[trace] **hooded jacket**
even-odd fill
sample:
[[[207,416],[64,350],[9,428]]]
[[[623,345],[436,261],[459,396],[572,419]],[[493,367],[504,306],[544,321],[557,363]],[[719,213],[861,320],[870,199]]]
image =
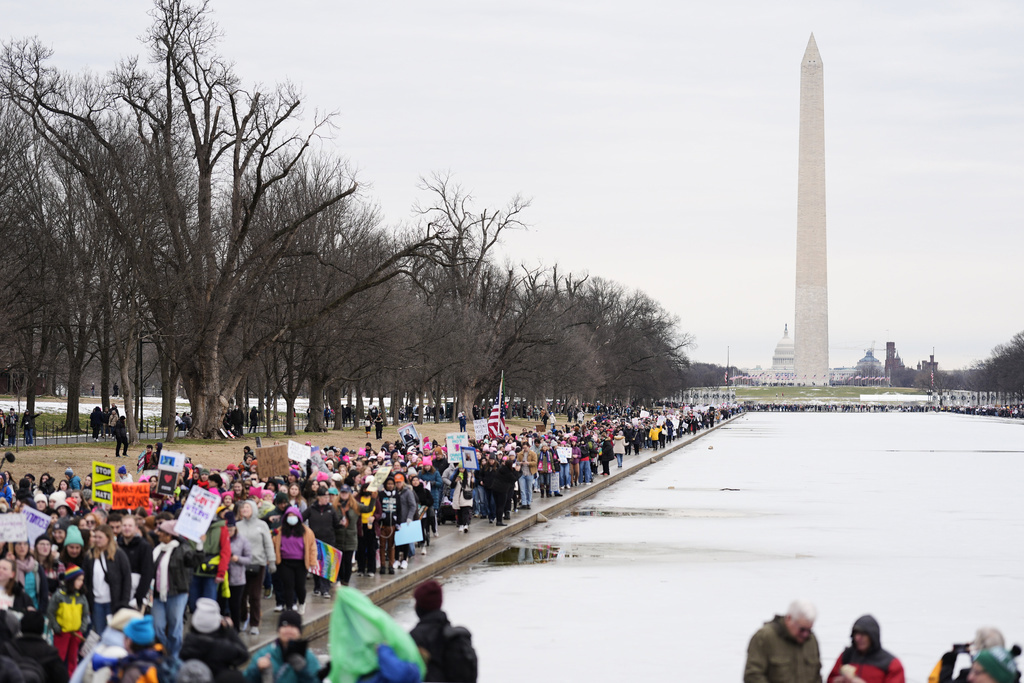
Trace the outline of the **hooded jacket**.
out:
[[[258,517],[258,506],[253,500],[248,500],[243,503],[252,510],[252,516],[248,519],[239,516],[236,522],[239,536],[243,536],[248,540],[251,551],[251,561],[248,569],[253,570],[270,565],[271,573],[276,572],[276,564],[274,547],[269,528],[266,522]]]
[[[140,532],[139,534],[126,541],[123,536],[118,538],[118,545],[127,555],[132,575],[139,575],[133,595],[137,606],[143,605],[148,594],[155,574],[155,569],[153,563],[153,547]]]
[[[314,571],[318,565],[317,560],[317,553],[316,538],[312,531],[309,527],[302,523],[302,518],[301,513],[297,507],[291,506],[286,511],[285,516],[294,515],[299,518],[299,525],[303,528],[304,554],[304,563],[308,571]],[[278,566],[281,564],[281,533],[276,533],[273,538],[275,554],[275,560]]]
[[[893,655],[881,647],[879,623],[870,615],[865,615],[856,620],[852,630],[851,637],[856,633],[863,633],[870,637],[871,644],[867,651],[861,654],[853,644],[845,649],[836,662],[828,678],[828,683],[835,683],[841,680],[840,668],[847,663],[857,668],[857,675],[867,683],[904,683],[904,672],[901,662]]]

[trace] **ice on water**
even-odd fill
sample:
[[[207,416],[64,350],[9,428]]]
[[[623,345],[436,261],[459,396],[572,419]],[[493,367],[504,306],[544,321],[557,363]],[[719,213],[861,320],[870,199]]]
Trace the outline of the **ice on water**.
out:
[[[826,674],[848,640],[850,625],[860,614],[873,613],[882,625],[882,644],[902,659],[909,681],[923,681],[950,643],[969,641],[978,625],[999,626],[1011,642],[1024,642],[1024,504],[1020,498],[1024,463],[1024,422],[939,414],[760,414],[749,414],[590,500],[582,508],[609,514],[562,517],[530,529],[516,543],[553,548],[547,563],[513,566],[479,566],[448,580],[444,605],[453,621],[470,626],[481,658],[481,681],[520,683],[524,680],[638,680],[667,676],[704,681],[740,681],[747,642],[753,631],[797,596],[815,600],[821,613],[816,627]],[[398,619],[410,627],[416,619],[409,603],[396,609]]]

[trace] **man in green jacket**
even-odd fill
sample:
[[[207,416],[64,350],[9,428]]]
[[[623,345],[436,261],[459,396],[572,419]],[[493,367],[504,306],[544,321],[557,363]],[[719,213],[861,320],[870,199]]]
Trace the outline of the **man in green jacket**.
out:
[[[808,601],[796,600],[790,606],[785,616],[777,615],[754,634],[749,643],[743,683],[821,683],[821,668],[819,647],[812,630],[817,614],[815,606]]]

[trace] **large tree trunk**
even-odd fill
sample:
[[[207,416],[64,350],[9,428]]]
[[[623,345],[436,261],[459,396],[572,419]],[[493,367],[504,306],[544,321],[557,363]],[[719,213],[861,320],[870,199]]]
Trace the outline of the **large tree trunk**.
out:
[[[353,429],[358,429],[359,425],[365,420],[362,384],[361,382],[357,382],[355,389],[356,395],[356,406],[354,416],[354,425]]]
[[[295,422],[295,403],[297,394],[285,394],[286,408],[286,423],[285,436],[292,436],[296,435]]]
[[[111,403],[110,399],[111,387],[110,375],[111,375],[111,350],[110,334],[108,323],[109,319],[108,315],[104,313],[103,327],[100,342],[99,349],[101,372],[101,404],[104,411],[109,411]]]
[[[337,384],[332,384],[327,391],[328,404],[334,412],[334,421],[332,429],[338,431],[343,429],[343,411],[344,407],[341,402],[341,387]]]
[[[326,382],[325,377],[319,373],[311,373],[309,384],[310,388],[309,401],[309,415],[305,431],[310,432],[319,432],[326,431],[324,416],[324,389]]]

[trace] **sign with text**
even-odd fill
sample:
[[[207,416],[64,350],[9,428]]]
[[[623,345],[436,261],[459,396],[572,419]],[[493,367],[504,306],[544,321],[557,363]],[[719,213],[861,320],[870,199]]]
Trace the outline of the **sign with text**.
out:
[[[410,422],[398,428],[398,433],[406,447],[416,446],[419,444],[420,440],[415,424]]]
[[[311,447],[289,440],[287,446],[287,456],[290,461],[294,461],[301,464],[305,464],[310,458],[311,452]]]
[[[112,489],[114,469],[111,465],[96,461],[92,461],[92,498],[94,502],[108,504],[112,503]]]
[[[179,473],[183,471],[186,458],[185,454],[171,451],[161,451],[158,466],[159,469]]]
[[[0,514],[0,542],[23,542],[27,540],[27,530],[26,519],[23,515],[13,514]]]
[[[21,511],[25,519],[28,540],[30,547],[34,547],[34,544],[37,538],[46,532],[51,522],[50,515],[37,511],[39,510],[27,507]]]
[[[463,460],[462,465],[467,470],[479,470],[479,463],[476,448],[464,447],[459,450]]]
[[[487,419],[479,419],[473,421],[474,432],[476,441],[488,437],[488,432]]]
[[[160,495],[173,496],[178,477],[178,472],[173,471],[161,468],[158,472],[156,493]]]
[[[257,460],[257,468],[258,476],[265,481],[275,477],[287,478],[289,472],[288,459],[288,445],[275,445],[255,449],[255,453]]]
[[[372,480],[366,490],[371,492],[381,490],[392,469],[390,466],[382,466],[375,472]]]
[[[133,510],[139,507],[147,507],[149,503],[149,498],[150,490],[148,482],[140,482],[126,483],[115,482],[113,485],[113,494],[112,509],[124,509]]]
[[[572,456],[572,451],[571,447],[560,447],[556,448],[558,459],[561,464],[568,464]]]
[[[182,508],[175,530],[177,534],[196,543],[201,543],[201,537],[205,535],[215,517],[217,509],[220,503],[220,497],[198,486],[193,486]]]
[[[446,433],[446,446],[449,459],[451,462],[453,454],[458,454],[461,448],[462,447],[469,447],[469,438],[468,433],[464,432]],[[459,458],[459,462],[461,462],[461,458]]]

